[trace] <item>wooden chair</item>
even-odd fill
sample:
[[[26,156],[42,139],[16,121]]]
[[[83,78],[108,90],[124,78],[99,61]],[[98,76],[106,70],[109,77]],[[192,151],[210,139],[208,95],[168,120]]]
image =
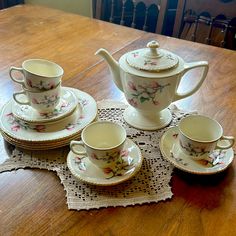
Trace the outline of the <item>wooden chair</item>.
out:
[[[177,10],[173,36],[188,40],[199,42],[216,46],[229,48],[231,49],[235,48],[234,43],[235,41],[233,37],[234,27],[235,29],[234,22],[230,20],[236,15],[235,9],[236,9],[236,0],[197,0],[199,1],[191,0],[179,0]],[[232,41],[229,44],[229,38]]]
[[[99,19],[126,26],[146,31],[151,32],[161,33],[163,25],[165,13],[167,5],[167,0],[93,0],[94,17]]]
[[[198,16],[196,15],[189,15],[184,17],[183,29],[181,33],[180,38],[197,42],[203,43],[220,47],[226,47],[230,48],[227,42],[229,36],[229,32],[232,32],[233,26],[230,26],[230,20],[228,20],[225,16],[221,14],[215,17],[211,17],[209,13],[208,12],[204,12]]]

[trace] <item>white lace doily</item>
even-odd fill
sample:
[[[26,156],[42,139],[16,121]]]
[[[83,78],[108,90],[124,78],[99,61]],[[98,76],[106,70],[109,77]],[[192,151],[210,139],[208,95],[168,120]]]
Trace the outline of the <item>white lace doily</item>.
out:
[[[161,155],[159,147],[160,138],[163,133],[168,127],[176,125],[180,119],[188,113],[178,110],[174,105],[170,108],[173,115],[173,120],[169,126],[158,131],[144,131],[133,128],[124,122],[122,115],[126,105],[122,103],[111,101],[102,101],[98,103],[98,118],[101,120],[108,120],[119,123],[126,128],[128,137],[134,141],[140,148],[144,159],[141,169],[136,176],[125,182],[115,186],[103,187],[90,185],[77,180],[71,174],[66,165],[66,158],[69,151],[68,147],[53,150],[41,151],[40,152],[23,150],[16,148],[14,149],[10,158],[5,160],[0,166],[0,172],[23,168],[37,168],[55,171],[59,177],[66,191],[67,203],[69,209],[74,209],[78,210],[114,206],[126,206],[130,205],[154,202],[167,199],[172,197],[171,187],[169,185],[173,168],[171,164],[164,159]]]

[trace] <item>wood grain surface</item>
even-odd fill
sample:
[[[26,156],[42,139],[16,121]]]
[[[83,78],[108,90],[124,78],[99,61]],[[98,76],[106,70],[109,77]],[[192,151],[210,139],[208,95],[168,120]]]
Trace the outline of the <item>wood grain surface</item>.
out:
[[[11,98],[13,91],[18,90],[18,86],[10,80],[8,73],[10,66],[20,66],[25,59],[34,58],[42,58],[54,61],[64,68],[63,85],[80,89],[92,95],[96,100],[109,99],[125,101],[124,96],[113,83],[106,63],[99,57],[94,55],[95,51],[101,47],[108,49],[116,59],[128,51],[145,47],[148,41],[155,39],[160,43],[161,47],[169,50],[179,55],[187,62],[203,60],[209,61],[210,68],[207,78],[199,91],[190,97],[176,103],[181,107],[190,110],[194,110],[217,119],[222,125],[226,135],[236,135],[236,52],[224,49],[181,40],[136,30],[56,10],[35,6],[25,5],[15,7],[0,11],[0,102],[1,106]],[[121,207],[84,211],[79,211],[68,210],[66,203],[65,192],[57,176],[53,173],[45,170],[29,169],[0,173],[0,235],[147,235],[223,235],[232,236],[236,234],[236,179],[235,175],[236,161],[223,173],[210,176],[197,176],[184,173],[175,169],[170,183],[174,194],[171,200],[154,204],[137,205],[125,208]],[[197,80],[197,71],[187,76],[181,86],[182,91],[191,86]],[[7,158],[8,152],[0,156],[0,162]]]

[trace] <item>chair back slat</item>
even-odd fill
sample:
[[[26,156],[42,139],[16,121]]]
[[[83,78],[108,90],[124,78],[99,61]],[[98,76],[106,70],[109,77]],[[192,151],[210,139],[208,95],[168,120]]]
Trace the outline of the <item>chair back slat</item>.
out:
[[[143,30],[146,31],[148,30],[147,20],[148,16],[148,8],[146,7],[145,13],[145,17],[144,21]]]
[[[136,27],[136,21],[135,23],[137,10],[136,8],[136,4],[134,3],[133,15],[132,20],[131,27],[134,28]]]
[[[109,0],[92,0],[97,2],[95,5],[96,9],[96,14],[95,18],[104,20],[109,19],[110,22],[118,24],[151,32],[156,32],[161,33],[163,23],[164,19],[164,13],[160,14],[159,13],[166,10],[167,0]],[[106,9],[110,9],[109,11]]]
[[[125,10],[126,6],[125,5],[127,1],[126,0],[122,0],[122,9],[121,16],[120,25],[124,25],[125,23],[124,16],[125,18]]]
[[[114,18],[115,4],[115,0],[112,0],[111,3],[111,12],[109,21],[112,23],[114,22]]]

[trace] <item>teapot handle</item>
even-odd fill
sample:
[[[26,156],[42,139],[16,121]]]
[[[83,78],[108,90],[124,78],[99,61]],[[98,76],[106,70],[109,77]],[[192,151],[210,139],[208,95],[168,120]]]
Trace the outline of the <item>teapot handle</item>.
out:
[[[194,88],[193,88],[189,91],[185,93],[181,93],[181,94],[176,92],[175,94],[174,101],[176,101],[182,99],[191,95],[197,91],[200,87],[205,79],[208,72],[209,66],[207,61],[201,61],[197,62],[187,63],[184,65],[184,70],[182,76],[182,78],[180,80],[182,79],[184,74],[190,70],[194,68],[201,67],[205,68],[204,69],[201,77],[199,81]]]

